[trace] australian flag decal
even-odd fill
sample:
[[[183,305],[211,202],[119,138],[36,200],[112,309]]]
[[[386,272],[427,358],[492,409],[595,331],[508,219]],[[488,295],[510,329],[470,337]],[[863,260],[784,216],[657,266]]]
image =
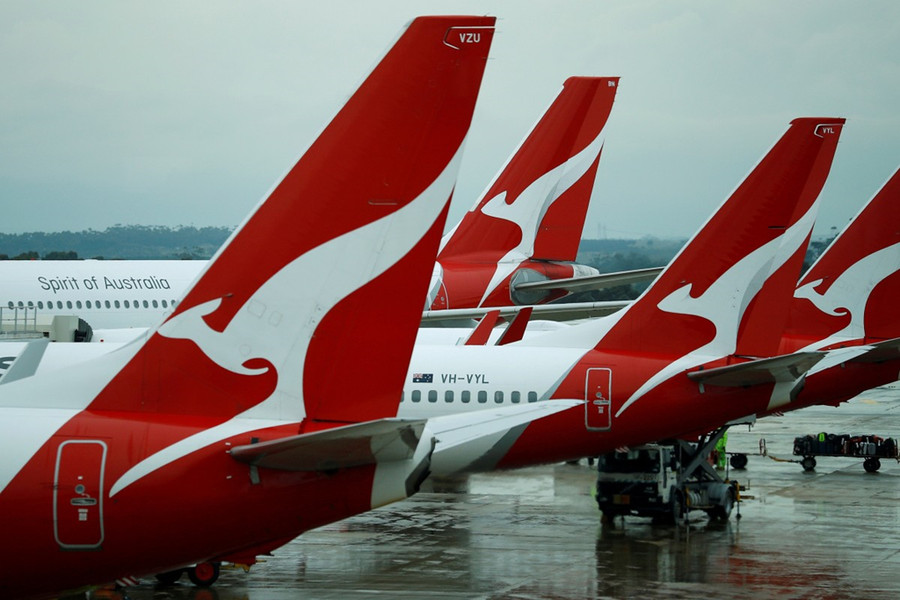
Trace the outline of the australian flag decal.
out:
[[[433,373],[413,373],[412,383],[433,383]]]

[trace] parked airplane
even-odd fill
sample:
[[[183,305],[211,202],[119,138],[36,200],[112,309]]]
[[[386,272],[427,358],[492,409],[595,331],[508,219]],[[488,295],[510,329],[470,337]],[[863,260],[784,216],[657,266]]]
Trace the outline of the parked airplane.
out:
[[[250,562],[306,530],[408,496],[425,475],[434,440],[422,421],[394,419],[398,402],[447,208],[493,33],[493,17],[432,17],[415,19],[291,171],[218,252],[168,318],[141,339],[54,375],[22,377],[0,386],[0,510],[4,515],[0,593],[4,598],[54,595],[66,589],[220,560]],[[363,395],[346,394],[347,368],[366,385]],[[349,366],[349,347],[378,349]],[[331,177],[335,169],[352,177]],[[287,222],[295,235],[283,235]]]
[[[565,82],[562,91],[475,204],[454,229],[444,237],[435,267],[436,277],[429,304],[431,309],[460,308],[517,304],[536,304],[565,296],[565,289],[526,291],[524,284],[599,275],[595,268],[574,264],[604,142],[603,133],[617,90],[619,78],[572,77]]]
[[[478,202],[449,235],[443,238],[442,258],[434,266],[426,305],[441,308],[504,304],[519,300],[535,303],[565,296],[564,288],[516,293],[516,285],[553,285],[548,279],[567,278],[565,286],[574,287],[573,275],[591,276],[592,285],[619,285],[621,280],[611,274],[599,275],[595,268],[574,264],[603,142],[603,131],[613,103],[619,79],[614,77],[572,77]],[[0,319],[8,329],[37,327],[37,319],[59,314],[80,316],[103,341],[127,341],[137,333],[109,330],[152,327],[168,314],[205,265],[205,261],[1,261],[0,272],[5,298],[0,298]],[[659,270],[623,275],[629,281],[653,278]]]
[[[0,261],[0,280],[4,281],[3,290],[4,298],[0,305],[0,317],[7,328],[27,329],[37,324],[37,319],[57,315],[76,315],[88,322],[93,328],[114,329],[134,327],[145,328],[157,325],[165,315],[172,312],[176,304],[207,265],[207,261],[162,260],[158,261],[125,260],[100,261],[96,260],[74,261],[11,261]]]
[[[828,353],[806,372],[801,385],[784,385],[779,393],[773,393],[767,406],[758,416],[789,411],[816,404],[839,404],[867,390],[896,381],[900,378],[900,322],[894,301],[900,294],[900,208],[900,170],[898,170],[864,206],[806,273],[796,287],[790,309],[788,322],[777,351],[781,355],[797,352],[822,351]],[[446,343],[451,330],[464,341],[472,331],[468,329],[448,330],[421,330],[416,344]],[[507,327],[497,327],[481,343],[498,344]],[[529,326],[528,335],[539,335],[549,324],[539,323],[540,327]],[[569,309],[583,316],[577,305]]]
[[[594,455],[621,447],[715,428],[729,421],[766,410],[773,393],[802,384],[802,374],[822,357],[811,352],[752,361],[751,357],[775,356],[816,213],[816,201],[829,170],[844,120],[804,118],[793,121],[786,134],[637,301],[614,315],[534,335],[507,345],[416,345],[398,416],[417,417],[559,399],[582,399],[583,405],[520,427],[471,451],[434,454],[434,472],[515,467]]]
[[[900,319],[895,303],[900,294],[900,170],[898,170],[868,202],[805,274],[796,288],[787,327],[781,343],[780,352],[828,350],[830,355],[810,370],[806,377],[804,389],[792,397],[779,397],[769,408],[775,412],[823,403],[838,404],[866,390],[900,379]]]
[[[800,389],[803,375],[822,355],[808,352],[776,357],[790,302],[815,217],[818,194],[824,184],[843,124],[843,119],[797,119],[756,168],[640,298],[623,311],[604,318],[539,333],[500,345],[447,345],[445,338],[432,345],[419,338],[411,361],[398,417],[432,419],[439,415],[479,415],[496,420],[518,418],[517,409],[524,406],[557,406],[557,412],[538,419],[523,419],[448,447],[439,438],[431,468],[437,473],[510,467],[578,458],[629,445],[715,428],[733,419],[766,411],[773,396]]]

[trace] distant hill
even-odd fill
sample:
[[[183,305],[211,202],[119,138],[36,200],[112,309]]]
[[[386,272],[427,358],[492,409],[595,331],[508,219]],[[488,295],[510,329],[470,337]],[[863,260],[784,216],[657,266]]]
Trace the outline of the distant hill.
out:
[[[662,266],[668,263],[677,253],[686,242],[686,239],[663,239],[646,237],[638,239],[582,239],[578,250],[577,261],[581,263],[596,267],[600,272],[612,272],[650,267]]]
[[[65,231],[48,233],[34,232],[19,234],[0,234],[0,259],[67,259],[90,258],[117,259],[209,259],[231,234],[232,229],[223,227],[207,227],[197,228],[192,226],[171,228],[162,226],[117,225],[102,231],[91,230],[76,232]]]
[[[639,239],[582,239],[577,257],[577,262],[595,267],[602,273],[629,270],[667,265],[681,249],[687,241],[686,239],[663,239],[647,237]],[[622,286],[622,287],[590,293],[590,297],[580,298],[586,300],[614,300],[631,298],[644,286]],[[834,239],[834,235],[811,240],[808,247],[801,272],[805,272]]]
[[[232,228],[183,226],[172,228],[161,226],[117,225],[102,231],[91,230],[75,232],[0,234],[0,259],[38,260],[59,260],[88,258],[119,259],[209,259],[232,233]],[[645,237],[638,239],[581,239],[577,262],[595,267],[601,272],[612,272],[666,265],[679,251],[687,240]],[[806,260],[805,268],[828,246],[831,238],[811,241]],[[595,299],[611,299],[606,292],[601,298],[594,294]],[[626,294],[626,290],[617,290],[614,295]],[[627,295],[633,295],[635,290],[627,289]]]

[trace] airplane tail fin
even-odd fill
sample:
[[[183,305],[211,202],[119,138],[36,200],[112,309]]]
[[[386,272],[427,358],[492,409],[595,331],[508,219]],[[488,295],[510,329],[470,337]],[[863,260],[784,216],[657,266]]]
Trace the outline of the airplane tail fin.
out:
[[[771,312],[779,307],[786,314],[791,283],[799,274],[799,265],[815,216],[815,199],[827,176],[844,120],[832,118],[801,118],[793,120],[788,130],[748,176],[685,246],[640,298],[627,308],[611,317],[612,325],[599,325],[593,345],[598,338],[604,350],[680,356],[727,356],[742,351],[776,349],[782,330],[777,326],[760,323],[764,316],[774,320],[778,315]],[[750,330],[750,324],[765,330],[760,334]]]
[[[0,373],[0,385],[8,384],[34,375],[38,368],[49,343],[49,338],[42,338],[28,342],[4,373]]]
[[[395,415],[451,193],[493,35],[494,17],[422,17],[414,20],[306,152],[213,258],[172,314],[158,327],[91,406],[99,408],[197,414],[226,420],[238,415],[276,422],[361,422]],[[140,401],[124,408],[125,388],[141,388]]]
[[[781,243],[773,259],[771,268],[766,275],[761,287],[752,298],[741,319],[736,342],[735,354],[744,356],[769,357],[777,354],[790,315],[789,300],[800,276],[818,209],[818,199],[829,173],[843,123],[831,126],[830,132],[813,162],[807,166],[801,161],[797,162],[796,197],[797,203],[788,226],[781,237]],[[806,171],[805,182],[803,174],[804,167]]]
[[[804,275],[796,289],[786,336],[814,341],[818,347],[849,339],[888,339],[900,337],[900,322],[896,314],[896,300],[900,295],[900,171],[898,169],[867,203]]]
[[[603,131],[612,108],[619,79],[615,77],[571,77],[565,81],[561,92],[472,208],[442,241],[439,261],[463,260],[495,264],[511,253],[521,258],[567,261],[575,260],[603,143]]]

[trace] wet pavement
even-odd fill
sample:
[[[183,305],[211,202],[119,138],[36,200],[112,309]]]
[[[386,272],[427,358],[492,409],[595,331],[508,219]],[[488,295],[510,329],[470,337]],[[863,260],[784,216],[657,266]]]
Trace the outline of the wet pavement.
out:
[[[820,457],[815,472],[805,473],[799,464],[754,455],[745,471],[732,471],[730,476],[749,486],[739,512],[727,522],[709,522],[703,513],[692,514],[689,528],[652,524],[649,519],[630,518],[603,525],[590,492],[595,473],[588,465],[556,465],[438,482],[409,500],[304,534],[246,573],[241,570],[226,570],[212,589],[196,589],[185,579],[173,586],[157,586],[149,579],[121,594],[103,596],[136,600],[165,599],[230,600],[434,598],[443,599],[733,598],[900,598],[900,463],[885,459],[878,474],[865,473],[860,458]],[[872,390],[838,408],[817,407],[759,421],[752,429],[735,427],[729,433],[728,451],[758,452],[763,437],[770,455],[791,460],[793,437],[822,431],[900,437],[900,386]]]

